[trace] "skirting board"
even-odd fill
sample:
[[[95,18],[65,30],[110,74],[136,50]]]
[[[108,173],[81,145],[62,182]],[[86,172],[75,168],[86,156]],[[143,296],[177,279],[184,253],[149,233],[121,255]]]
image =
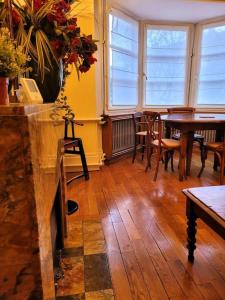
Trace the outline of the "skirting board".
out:
[[[65,160],[64,165],[66,169],[66,171],[72,172],[74,171],[78,171],[82,170],[82,166],[81,162],[80,157],[79,155],[72,155],[66,154],[65,156]],[[104,160],[102,153],[87,153],[86,156],[87,163],[89,171],[99,170],[102,165],[103,165],[103,158]],[[41,165],[43,169],[47,169],[51,170],[54,169],[56,158],[57,157],[50,156],[46,157],[41,161]]]

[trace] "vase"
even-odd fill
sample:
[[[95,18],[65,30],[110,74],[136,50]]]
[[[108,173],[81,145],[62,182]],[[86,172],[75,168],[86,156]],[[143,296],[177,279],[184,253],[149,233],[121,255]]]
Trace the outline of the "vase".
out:
[[[4,77],[0,77],[0,105],[7,105],[9,104],[8,87],[8,78]]]
[[[60,61],[58,65],[55,61],[52,61],[52,66],[47,66],[45,74],[43,81],[40,74],[38,70],[38,66],[36,62],[31,60],[30,65],[32,69],[30,73],[30,77],[36,81],[37,85],[42,96],[44,104],[45,103],[54,103],[57,98],[59,94],[62,85],[63,75],[63,65],[61,61]]]

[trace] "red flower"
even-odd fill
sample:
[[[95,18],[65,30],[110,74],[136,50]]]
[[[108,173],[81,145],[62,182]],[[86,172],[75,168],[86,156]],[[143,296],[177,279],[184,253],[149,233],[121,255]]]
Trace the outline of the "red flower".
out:
[[[81,42],[79,38],[73,38],[71,41],[71,45],[72,47],[76,47],[81,45]]]
[[[70,54],[66,62],[69,64],[75,63],[78,59],[78,54],[74,52]]]
[[[61,48],[62,44],[63,43],[59,40],[53,40],[49,43],[51,43],[52,48],[57,49]]]
[[[76,29],[76,26],[74,25],[69,25],[65,28],[69,31],[72,31]]]
[[[21,20],[20,16],[16,10],[14,9],[12,9],[12,22],[14,26],[18,26]]]
[[[68,21],[69,24],[73,24],[73,25],[77,26],[77,18],[70,18]]]
[[[33,0],[34,10],[37,11],[41,8],[42,4],[43,6],[42,0]]]
[[[88,63],[91,65],[95,63],[96,61],[97,63],[97,59],[92,56],[88,56]]]
[[[70,5],[63,0],[61,0],[61,1],[54,5],[54,7],[58,10],[65,11],[63,12],[68,12],[70,9]]]
[[[86,65],[82,65],[78,67],[80,68],[79,69],[81,73],[83,73],[87,72],[90,68],[91,67]]]
[[[60,10],[56,10],[55,13],[48,14],[47,17],[49,21],[50,22],[54,22],[55,20],[58,24],[62,25],[66,24],[67,20],[65,14]]]

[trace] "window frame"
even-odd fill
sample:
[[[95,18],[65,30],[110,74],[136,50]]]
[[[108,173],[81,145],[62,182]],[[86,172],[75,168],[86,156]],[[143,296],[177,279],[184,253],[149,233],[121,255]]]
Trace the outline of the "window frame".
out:
[[[116,112],[121,111],[125,113],[136,110],[139,108],[140,90],[140,40],[141,42],[140,35],[140,24],[137,19],[117,9],[113,8],[110,8],[106,15],[106,25],[105,40],[107,41],[105,44],[105,49],[106,53],[105,58],[105,79],[106,77],[105,84],[105,96],[107,100],[106,103],[106,111],[112,112]],[[109,15],[112,14],[114,15],[130,22],[137,24],[138,28],[138,70],[137,75],[138,73],[137,95],[137,104],[135,105],[111,105],[110,100],[109,90],[110,88],[110,62],[109,64],[110,56],[109,35],[110,35],[109,28]]]
[[[201,47],[202,35],[203,31],[205,28],[216,27],[221,25],[225,25],[225,17],[220,20],[216,20],[206,21],[199,23],[196,25],[195,36],[195,40],[193,60],[193,67],[191,71],[191,93],[190,100],[191,98],[190,104],[199,110],[204,109],[209,110],[211,109],[220,110],[220,111],[225,109],[225,104],[216,105],[214,104],[198,104],[198,86],[200,69],[201,61]]]
[[[143,51],[143,79],[142,88],[143,92],[142,101],[142,107],[145,109],[153,108],[154,109],[160,109],[172,107],[181,107],[188,106],[189,102],[190,84],[191,62],[193,43],[193,24],[186,23],[170,22],[145,22],[144,25]],[[156,105],[146,104],[145,94],[146,80],[145,81],[146,73],[146,66],[145,62],[146,54],[147,32],[148,28],[159,29],[161,28],[166,29],[186,29],[187,33],[187,41],[186,58],[185,71],[186,69],[185,76],[185,90],[184,88],[185,99],[184,103],[181,105],[175,105],[171,104],[165,105]]]
[[[185,103],[179,107],[188,106],[194,106],[198,111],[219,112],[225,112],[225,105],[197,105],[197,87],[198,89],[196,78],[197,67],[200,68],[200,56],[201,28],[206,27],[213,27],[221,24],[225,24],[225,16],[204,20],[195,24],[194,23],[182,22],[147,20],[141,21],[134,15],[116,6],[112,7],[106,7],[106,11],[104,21],[104,37],[103,72],[103,76],[104,80],[103,84],[104,88],[104,113],[111,115],[131,113],[137,111],[150,110],[155,110],[165,112],[167,108],[177,106],[179,105],[145,105],[145,94],[144,65],[146,45],[146,26],[154,26],[158,28],[160,26],[166,27],[166,26],[175,28],[180,27],[188,27],[187,51],[186,72]],[[138,23],[139,30],[138,33],[139,54],[138,73],[138,103],[134,106],[112,106],[109,101],[109,73],[110,69],[109,64],[109,14],[112,13],[116,16],[133,21]]]

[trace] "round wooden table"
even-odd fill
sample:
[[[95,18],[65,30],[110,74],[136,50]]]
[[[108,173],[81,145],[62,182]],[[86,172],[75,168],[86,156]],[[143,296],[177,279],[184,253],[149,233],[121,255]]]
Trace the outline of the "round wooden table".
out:
[[[186,113],[181,114],[174,114],[162,115],[161,118],[165,123],[166,131],[166,138],[170,137],[171,128],[180,130],[181,136],[181,149],[179,175],[179,179],[182,181],[186,176],[190,175],[193,143],[194,133],[197,130],[219,130],[222,134],[224,138],[225,132],[225,114],[200,113],[191,113],[193,114]]]

